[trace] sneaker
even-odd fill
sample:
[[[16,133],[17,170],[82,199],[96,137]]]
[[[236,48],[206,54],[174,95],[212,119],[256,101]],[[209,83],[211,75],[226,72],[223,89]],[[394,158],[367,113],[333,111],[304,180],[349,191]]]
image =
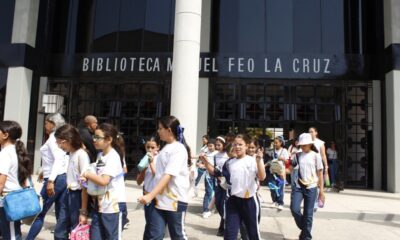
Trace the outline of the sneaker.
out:
[[[122,228],[122,229],[126,229],[130,224],[130,220],[128,219],[126,219],[126,221]]]
[[[279,203],[274,202],[272,204],[271,202],[270,208],[274,208],[279,205],[277,204]]]
[[[211,212],[209,212],[211,211],[203,212],[202,216],[203,214],[203,218],[205,218],[205,219],[210,217],[211,216]]]
[[[282,211],[283,209],[283,205],[278,205],[278,211]]]
[[[218,231],[216,235],[217,236],[223,237],[224,235],[224,230],[222,229],[218,229]]]

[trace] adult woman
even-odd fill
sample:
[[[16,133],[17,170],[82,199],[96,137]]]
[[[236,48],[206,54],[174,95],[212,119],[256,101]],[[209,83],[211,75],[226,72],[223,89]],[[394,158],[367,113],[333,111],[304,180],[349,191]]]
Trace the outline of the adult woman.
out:
[[[43,206],[42,211],[34,221],[28,233],[27,240],[34,240],[43,227],[45,217],[52,204],[55,203],[56,218],[58,222],[62,223],[67,221],[66,211],[61,207],[65,200],[67,188],[66,179],[66,173],[68,165],[68,158],[65,152],[58,147],[54,134],[57,129],[65,124],[65,119],[58,113],[47,115],[45,119],[45,131],[49,136],[47,140],[40,149],[42,160],[42,167],[43,171],[39,176],[39,181],[44,181],[42,190],[41,191],[41,195],[43,199]],[[66,224],[59,224],[55,231],[56,232],[61,232],[66,231]]]
[[[1,146],[0,159],[1,162],[0,167],[0,193],[2,197],[9,192],[22,189],[21,188],[30,184],[27,180],[32,175],[32,162],[27,156],[27,152],[22,141],[20,139],[22,132],[20,125],[16,122],[12,121],[4,121],[0,123],[0,142]],[[20,221],[11,222],[6,219],[5,212],[0,200],[0,227],[3,239],[15,239],[19,240],[22,239],[20,225]]]
[[[301,147],[301,152],[296,154],[296,159],[291,163],[298,166],[298,176],[295,182],[295,186],[292,188],[290,209],[296,223],[296,224],[301,231],[299,238],[301,240],[308,240],[312,239],[311,233],[313,218],[313,210],[315,201],[318,199],[325,203],[325,197],[323,189],[323,165],[318,151],[314,145],[311,135],[307,133],[300,134],[298,145]],[[303,214],[301,211],[301,203],[304,198],[304,203]],[[316,189],[320,189],[319,193]]]
[[[333,141],[332,141],[330,146],[327,150],[328,162],[329,165],[330,181],[332,185],[332,186],[336,186],[336,180],[338,168],[338,156],[336,148],[336,143]]]

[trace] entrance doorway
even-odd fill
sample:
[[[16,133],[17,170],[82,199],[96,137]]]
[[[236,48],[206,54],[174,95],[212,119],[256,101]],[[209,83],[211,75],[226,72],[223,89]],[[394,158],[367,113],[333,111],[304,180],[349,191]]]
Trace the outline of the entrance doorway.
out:
[[[56,93],[65,97],[66,109],[65,116],[68,122],[76,126],[80,125],[85,115],[91,114],[98,118],[99,123],[106,122],[113,124],[118,128],[123,135],[126,147],[126,159],[128,168],[131,173],[135,173],[136,169],[137,161],[140,160],[144,153],[143,139],[156,133],[157,125],[157,119],[161,117],[169,114],[170,92],[170,80],[155,80],[143,79],[139,80],[125,79],[82,79],[78,80],[74,79],[50,79],[48,86],[48,92]]]
[[[368,151],[367,142],[371,136],[367,133],[372,130],[372,118],[370,118],[372,109],[372,97],[370,93],[371,86],[367,82],[359,83],[350,83],[337,80],[333,81],[311,80],[313,81],[285,80],[278,81],[268,80],[226,79],[212,79],[210,89],[209,134],[213,136],[230,132],[237,133],[246,133],[259,138],[268,139],[281,133],[288,141],[304,132],[308,132],[308,128],[312,126],[317,128],[321,139],[326,142],[327,148],[332,140],[337,143],[340,166],[340,179],[349,187],[367,188],[369,180],[368,169],[372,168],[372,151]]]

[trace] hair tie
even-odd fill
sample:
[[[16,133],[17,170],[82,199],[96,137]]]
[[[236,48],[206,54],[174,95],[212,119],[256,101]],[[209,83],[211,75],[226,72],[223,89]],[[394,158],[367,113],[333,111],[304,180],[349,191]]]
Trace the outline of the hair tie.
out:
[[[16,142],[17,142],[21,141],[19,137],[17,140],[16,138]]]
[[[225,142],[226,142],[224,138],[220,136],[219,135],[216,139],[220,140],[221,141],[225,144]]]
[[[184,135],[183,137],[184,128],[180,125],[178,125],[177,128],[177,138],[178,138],[177,140],[181,143],[183,143]]]

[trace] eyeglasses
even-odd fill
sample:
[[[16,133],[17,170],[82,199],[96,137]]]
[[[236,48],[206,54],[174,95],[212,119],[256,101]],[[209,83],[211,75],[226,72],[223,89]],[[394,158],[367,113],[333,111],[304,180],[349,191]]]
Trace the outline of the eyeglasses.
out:
[[[93,135],[93,141],[97,141],[105,139],[106,138],[101,136],[95,135]]]

